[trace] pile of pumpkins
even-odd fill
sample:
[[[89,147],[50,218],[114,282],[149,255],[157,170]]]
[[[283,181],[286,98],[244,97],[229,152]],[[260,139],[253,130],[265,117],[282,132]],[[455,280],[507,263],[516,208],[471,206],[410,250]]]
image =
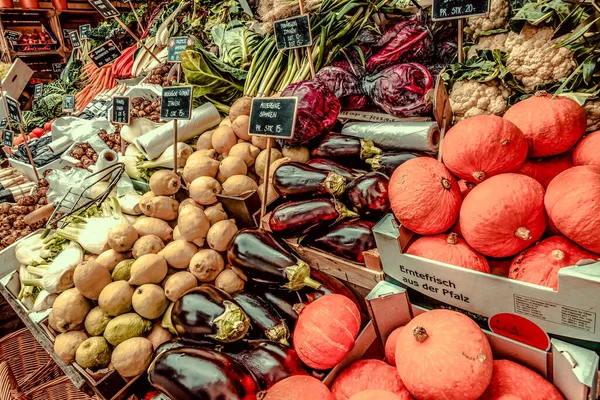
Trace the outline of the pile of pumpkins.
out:
[[[600,209],[598,201],[600,194],[600,130],[586,135],[586,115],[583,107],[571,99],[538,93],[510,107],[504,116],[482,115],[462,120],[449,130],[441,146],[442,162],[426,157],[409,160],[396,169],[391,177],[389,191],[392,211],[403,226],[421,236],[408,247],[406,253],[486,273],[490,272],[557,290],[559,269],[600,258]]]

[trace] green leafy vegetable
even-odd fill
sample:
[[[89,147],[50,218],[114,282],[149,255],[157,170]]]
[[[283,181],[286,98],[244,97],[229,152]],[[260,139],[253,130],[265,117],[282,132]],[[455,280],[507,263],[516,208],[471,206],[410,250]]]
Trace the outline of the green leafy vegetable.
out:
[[[233,67],[245,69],[249,67],[251,59],[251,54],[257,49],[260,44],[262,39],[260,35],[250,30],[240,22],[236,20],[227,25],[223,24],[219,24],[214,26],[211,31],[214,43],[219,47],[219,59],[225,63]]]

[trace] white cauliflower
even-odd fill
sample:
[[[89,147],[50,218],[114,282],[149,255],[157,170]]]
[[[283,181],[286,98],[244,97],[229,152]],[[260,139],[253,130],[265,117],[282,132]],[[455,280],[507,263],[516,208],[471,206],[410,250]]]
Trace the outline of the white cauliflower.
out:
[[[589,100],[585,102],[584,106],[583,106],[586,112],[587,120],[587,131],[592,132],[600,129],[600,99],[598,100]]]
[[[508,20],[510,9],[509,0],[492,0],[490,5],[489,16],[472,17],[467,19],[467,23],[469,27],[476,35],[481,32],[506,27]]]
[[[532,91],[537,85],[552,83],[568,76],[576,66],[572,51],[563,47],[554,48],[563,38],[550,39],[554,32],[553,27],[535,27],[527,23],[520,33],[510,32],[505,44],[509,55],[507,61],[507,69],[523,86],[528,91]]]
[[[470,47],[467,54],[467,58],[470,58],[476,56],[478,50],[495,50],[497,49],[506,52],[506,48],[505,43],[508,37],[508,33],[502,33],[500,34],[484,36],[480,36],[478,42],[474,45]]]
[[[491,114],[500,116],[504,114],[508,107],[508,99],[511,93],[510,89],[503,86],[499,80],[495,79],[489,82],[466,81],[459,81],[454,84],[449,97],[450,103],[454,116],[454,122],[458,122],[462,119],[478,115],[489,115]]]

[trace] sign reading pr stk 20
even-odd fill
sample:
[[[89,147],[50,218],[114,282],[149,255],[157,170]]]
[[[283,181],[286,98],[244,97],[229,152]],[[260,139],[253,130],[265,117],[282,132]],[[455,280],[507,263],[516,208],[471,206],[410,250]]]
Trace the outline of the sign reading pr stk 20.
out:
[[[433,20],[444,20],[459,19],[474,16],[483,15],[489,13],[490,4],[490,0],[433,0],[432,13]]]
[[[191,116],[193,86],[179,86],[175,87],[163,88],[161,102],[161,107],[160,116],[162,120],[189,120]]]
[[[291,139],[293,136],[296,119],[298,97],[283,97],[279,98],[253,98],[250,116],[249,129],[249,134],[282,139]]]

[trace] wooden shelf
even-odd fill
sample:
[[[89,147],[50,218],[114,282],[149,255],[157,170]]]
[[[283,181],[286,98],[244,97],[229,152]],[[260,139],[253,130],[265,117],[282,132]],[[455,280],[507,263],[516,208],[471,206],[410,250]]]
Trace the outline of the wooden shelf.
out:
[[[64,56],[64,53],[59,50],[41,51],[14,51],[10,50],[11,54],[14,57],[38,57],[42,56],[53,55]]]

